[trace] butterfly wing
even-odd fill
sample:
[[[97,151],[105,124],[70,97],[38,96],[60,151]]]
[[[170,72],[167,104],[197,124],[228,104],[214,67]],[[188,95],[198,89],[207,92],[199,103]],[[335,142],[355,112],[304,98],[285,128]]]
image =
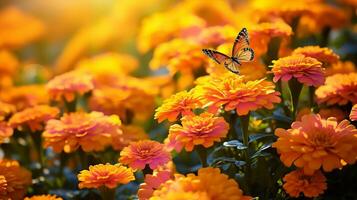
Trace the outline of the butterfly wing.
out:
[[[239,74],[240,72],[239,68],[240,64],[232,59],[227,59],[224,64],[225,68],[232,72],[236,74]]]
[[[254,56],[254,50],[248,47],[247,48],[243,48],[240,52],[237,53],[236,60],[238,60],[239,63],[243,62],[247,62],[253,60]]]
[[[228,56],[224,54],[214,50],[207,49],[203,49],[202,52],[213,60],[219,64],[223,63],[227,60],[228,60],[232,59]]]
[[[245,28],[243,28],[239,33],[237,36],[233,45],[232,52],[232,57],[238,57],[237,54],[239,54],[242,50],[246,48],[250,48],[249,42],[249,38],[247,29]]]

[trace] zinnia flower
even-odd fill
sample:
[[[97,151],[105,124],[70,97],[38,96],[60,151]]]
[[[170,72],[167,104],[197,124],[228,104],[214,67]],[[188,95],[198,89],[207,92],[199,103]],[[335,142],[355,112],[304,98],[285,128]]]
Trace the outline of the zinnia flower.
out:
[[[335,118],[322,119],[319,115],[310,114],[302,117],[302,121],[297,121],[292,124],[292,128],[287,130],[280,128],[276,129],[274,134],[278,136],[278,140],[273,145],[277,150],[283,163],[287,166],[291,166],[293,164],[298,167],[303,169],[305,174],[311,175],[322,167],[323,170],[329,172],[334,169],[343,167],[346,163],[353,164],[357,158],[357,131],[354,126],[350,124],[347,120],[338,123]]]
[[[13,54],[6,50],[0,50],[0,87],[5,87],[12,86],[13,82],[12,78],[15,74],[19,65],[19,61],[17,59]],[[1,47],[1,43],[0,45]]]
[[[13,133],[13,131],[12,127],[9,126],[8,123],[4,122],[5,121],[0,121],[0,144],[4,142],[5,139],[11,137]]]
[[[101,151],[107,146],[111,144],[111,138],[121,133],[120,127],[121,123],[119,118],[114,115],[110,116],[106,116],[102,113],[98,112],[85,113],[81,112],[76,112],[74,113],[65,114],[59,121],[54,119],[48,121],[43,134],[45,147],[52,147],[56,153],[57,152],[65,151],[67,153],[73,152],[80,147],[86,152],[97,151]]]
[[[350,74],[348,73],[356,72],[356,68],[353,62],[349,61],[344,61],[346,62],[340,61],[338,62],[333,64],[327,68],[326,67],[325,76],[327,77],[336,74]]]
[[[229,179],[227,175],[220,173],[220,170],[216,168],[202,168],[198,170],[198,175],[193,174],[189,174],[185,176],[176,173],[174,180],[170,180],[164,183],[159,189],[155,190],[153,196],[150,200],[176,200],[181,199],[176,197],[170,194],[180,195],[178,197],[189,197],[195,199],[199,199],[230,200],[247,200],[252,198],[248,196],[243,196],[243,193],[238,184],[233,179]],[[211,184],[213,183],[220,183],[218,184]]]
[[[2,159],[4,160],[0,160],[0,199],[8,200],[9,199],[19,200],[23,198],[25,195],[27,191],[27,187],[31,185],[32,180],[30,172],[24,168],[20,166],[18,162],[13,160],[6,160]]]
[[[9,125],[20,130],[24,130],[24,127],[28,127],[33,132],[38,131],[43,129],[43,127],[44,123],[51,119],[54,119],[59,113],[60,112],[58,108],[45,105],[38,105],[24,110],[16,113],[11,117],[9,121]]]
[[[110,188],[114,188],[118,186],[120,184],[126,184],[136,179],[135,178],[132,169],[126,167],[119,164],[117,164],[113,165],[108,163],[106,164],[100,164],[92,166],[89,167],[89,170],[82,170],[79,175],[78,173],[79,187],[80,189],[87,188],[98,188],[104,186]]]
[[[339,122],[345,119],[346,117],[346,113],[342,110],[340,108],[334,107],[330,107],[326,108],[320,108],[319,112],[317,113],[322,117],[320,118],[326,119],[330,117],[334,117]],[[300,109],[297,115],[296,120],[300,121],[302,117],[303,116],[309,114],[313,113],[312,112],[311,108],[305,107],[305,108]]]
[[[170,98],[166,99],[160,107],[156,109],[155,118],[156,119],[157,119],[159,123],[165,120],[166,119],[171,122],[172,122],[176,121],[179,116],[191,115],[193,114],[193,110],[197,108],[200,108],[202,105],[201,99],[192,91],[189,92],[185,91],[181,91],[171,96]]]
[[[351,120],[352,121],[356,121],[357,119],[357,104],[355,104],[352,108],[349,116]]]
[[[339,56],[336,54],[330,49],[326,47],[312,46],[303,46],[305,47],[300,47],[296,49],[293,51],[293,55],[299,55],[299,54],[303,55],[307,57],[315,58],[316,59],[322,63],[329,65],[335,63],[339,60]]]
[[[36,195],[31,197],[27,197],[23,200],[64,200],[60,197],[55,196],[57,195]]]
[[[262,108],[272,109],[274,107],[274,103],[278,103],[282,100],[279,97],[280,93],[274,90],[275,86],[272,82],[267,81],[263,79],[252,81],[245,81],[244,76],[238,76],[232,73],[227,73],[218,77],[215,76],[203,77],[197,80],[198,82],[197,93],[203,97],[201,98],[207,100],[209,105],[210,109],[214,111],[218,109],[222,106],[224,106],[225,111],[236,110],[237,114],[241,116],[247,114],[252,111]]]
[[[74,100],[76,94],[82,95],[94,89],[94,85],[92,76],[88,74],[79,72],[77,71],[72,71],[60,75],[55,77],[47,83],[46,87],[47,87],[49,94],[53,100],[61,101],[63,97],[66,101],[70,102]]]
[[[322,63],[314,58],[303,56],[305,55],[294,55],[286,57],[273,61],[272,72],[274,75],[273,81],[276,82],[281,79],[283,81],[288,81],[292,78],[296,78],[300,83],[310,86],[318,86],[324,84],[324,76],[323,72]]]
[[[327,77],[326,80],[325,84],[316,89],[315,93],[317,98],[317,102],[320,104],[325,103],[328,105],[332,105],[336,104],[341,105],[345,105],[350,102],[354,104],[357,103],[357,73],[352,73],[348,74],[337,74]]]
[[[167,163],[171,160],[171,156],[166,150],[163,144],[152,140],[141,140],[143,141],[134,142],[132,143],[121,151],[120,154],[119,162],[129,165],[132,169],[144,169],[148,165],[151,169],[155,169]]]
[[[319,171],[314,172],[311,176],[305,175],[303,171],[301,170],[295,170],[285,175],[283,179],[285,183],[284,183],[283,187],[288,194],[292,197],[296,197],[295,198],[299,197],[301,193],[303,193],[305,197],[310,197],[308,198],[316,197],[320,195],[327,189],[327,185],[325,176]]]
[[[153,192],[161,186],[161,184],[165,183],[166,181],[170,180],[172,173],[169,171],[158,171],[156,170],[152,173],[154,174],[146,174],[144,183],[140,184],[139,191],[138,189],[138,194],[139,200],[148,200],[153,194]]]
[[[15,112],[16,109],[14,105],[2,102],[1,100],[0,103],[0,121],[4,120],[6,117]]]
[[[214,142],[218,142],[227,135],[229,128],[229,124],[225,121],[223,117],[216,117],[211,113],[203,113],[197,116],[186,116],[182,118],[181,125],[177,124],[170,126],[169,133],[167,141],[170,149],[174,148],[178,152],[180,152],[184,146],[186,151],[192,151],[196,145],[201,145],[207,148],[213,146]]]
[[[142,127],[133,125],[123,125],[122,124],[121,129],[123,133],[122,135],[116,135],[116,137],[112,136],[112,145],[115,150],[121,150],[128,145],[133,142],[137,142],[137,141],[149,139],[149,136]]]

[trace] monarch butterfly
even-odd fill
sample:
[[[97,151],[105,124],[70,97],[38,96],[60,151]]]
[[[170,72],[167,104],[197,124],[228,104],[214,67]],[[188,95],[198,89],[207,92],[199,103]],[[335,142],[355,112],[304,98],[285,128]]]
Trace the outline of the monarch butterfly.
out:
[[[234,73],[239,74],[240,73],[239,68],[240,67],[242,62],[247,62],[253,60],[254,56],[254,52],[252,48],[250,48],[249,44],[249,40],[247,28],[243,28],[239,33],[237,36],[233,45],[232,51],[232,55],[231,57],[217,51],[208,49],[202,49],[203,53],[219,64],[223,63],[225,67],[226,68],[230,71]]]

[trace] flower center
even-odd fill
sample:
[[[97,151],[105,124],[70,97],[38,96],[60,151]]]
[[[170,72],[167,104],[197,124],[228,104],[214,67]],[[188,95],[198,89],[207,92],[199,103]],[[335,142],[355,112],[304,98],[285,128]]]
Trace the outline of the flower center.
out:
[[[327,135],[323,133],[317,133],[314,137],[312,141],[313,141],[313,142],[316,146],[329,147],[333,146],[332,141],[331,143],[331,138]]]

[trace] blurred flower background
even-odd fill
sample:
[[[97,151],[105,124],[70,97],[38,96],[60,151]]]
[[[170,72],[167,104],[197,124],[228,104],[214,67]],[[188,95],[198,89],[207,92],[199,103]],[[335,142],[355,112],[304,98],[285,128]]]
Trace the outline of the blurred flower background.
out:
[[[193,0],[149,0],[143,1],[119,0],[78,0],[74,1],[52,0],[1,0],[0,5],[0,199],[9,200],[78,200],[82,199],[197,200],[296,199],[314,198],[319,199],[357,199],[355,184],[357,177],[357,122],[357,0],[217,0],[213,1]],[[202,53],[203,48],[214,49],[229,55],[236,36],[244,26],[248,30],[251,48],[255,51],[254,61],[240,65],[240,75],[230,72],[221,65],[215,63]]]

